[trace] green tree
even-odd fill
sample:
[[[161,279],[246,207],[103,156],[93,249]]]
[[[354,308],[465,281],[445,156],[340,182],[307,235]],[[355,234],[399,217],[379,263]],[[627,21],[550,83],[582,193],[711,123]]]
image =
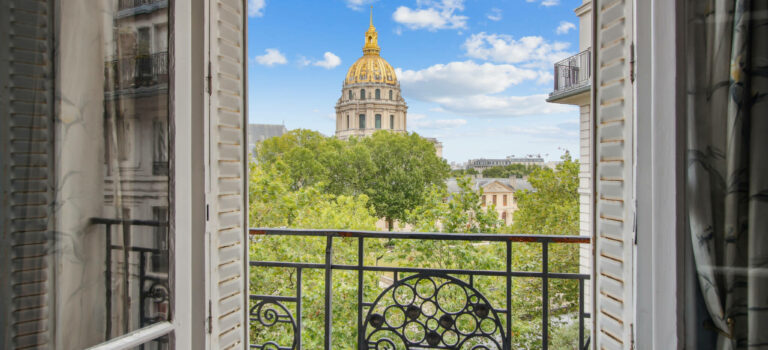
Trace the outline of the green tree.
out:
[[[445,186],[444,181],[447,177],[450,169],[447,163],[436,155],[434,145],[429,141],[414,133],[408,134],[393,133],[385,131],[379,131],[361,141],[368,148],[373,165],[372,171],[366,174],[359,174],[366,178],[364,191],[369,197],[377,215],[386,219],[391,231],[394,221],[405,221],[407,211],[423,203],[430,190],[430,186]]]
[[[511,164],[506,166],[496,166],[483,170],[482,174],[484,178],[506,178],[514,176],[514,177],[521,178],[529,175],[533,171],[540,168],[540,167],[536,165],[520,164]]]
[[[420,231],[438,231],[454,233],[484,233],[495,232],[501,225],[494,205],[485,208],[481,206],[482,189],[474,190],[471,179],[466,177],[459,177],[457,181],[459,192],[450,194],[443,187],[433,186],[428,193],[423,203],[412,210],[408,211],[407,221]]]

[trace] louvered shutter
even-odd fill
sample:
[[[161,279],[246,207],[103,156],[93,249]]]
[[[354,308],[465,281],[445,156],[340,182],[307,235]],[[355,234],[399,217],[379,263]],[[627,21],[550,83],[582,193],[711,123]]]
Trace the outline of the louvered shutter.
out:
[[[208,191],[207,195],[208,215],[207,227],[208,241],[209,343],[211,349],[247,349],[247,322],[245,317],[247,306],[247,258],[245,252],[247,244],[246,170],[245,107],[245,44],[244,35],[245,5],[244,0],[208,0],[208,66],[207,145],[208,167],[207,171]]]
[[[54,349],[51,336],[53,324],[52,283],[53,274],[52,223],[51,211],[52,195],[52,96],[52,7],[50,1],[0,0],[0,102],[0,282],[0,349]]]
[[[633,14],[633,4],[631,0],[596,0],[594,8],[596,19],[596,65],[593,83],[596,96],[595,104],[596,132],[596,259],[596,349],[630,349],[632,341],[632,326],[634,310],[632,295],[633,291],[634,209],[632,204],[634,195],[633,164],[633,86],[631,79],[631,69]]]

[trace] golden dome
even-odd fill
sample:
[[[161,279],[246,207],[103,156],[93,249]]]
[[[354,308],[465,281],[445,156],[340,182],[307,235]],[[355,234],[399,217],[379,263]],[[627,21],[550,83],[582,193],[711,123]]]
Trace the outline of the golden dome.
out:
[[[345,84],[365,83],[383,83],[397,85],[397,80],[395,72],[391,65],[379,55],[380,51],[377,40],[377,33],[372,21],[372,11],[371,13],[371,20],[369,28],[366,34],[365,44],[363,48],[364,56],[358,59],[349,69],[345,80]]]

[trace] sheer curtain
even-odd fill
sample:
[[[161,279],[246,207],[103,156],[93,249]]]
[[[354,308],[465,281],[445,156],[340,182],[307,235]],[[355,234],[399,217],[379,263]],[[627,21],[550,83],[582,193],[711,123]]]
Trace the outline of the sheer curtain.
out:
[[[688,0],[687,5],[686,46],[687,106],[687,209],[694,259],[703,297],[714,327],[719,334],[717,349],[768,349],[768,1],[730,0]]]

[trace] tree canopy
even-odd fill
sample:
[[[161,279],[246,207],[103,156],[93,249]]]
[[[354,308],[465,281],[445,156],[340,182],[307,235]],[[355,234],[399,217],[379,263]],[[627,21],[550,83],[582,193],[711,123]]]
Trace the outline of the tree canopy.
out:
[[[370,206],[378,217],[385,218],[390,222],[406,220],[406,211],[423,203],[432,186],[443,187],[449,172],[448,164],[436,155],[433,143],[414,133],[404,134],[380,131],[367,138],[342,141],[308,130],[299,129],[258,144],[254,156],[259,167],[272,169],[286,179],[290,190],[299,190],[308,186],[313,186],[322,192],[339,196],[366,195]]]

